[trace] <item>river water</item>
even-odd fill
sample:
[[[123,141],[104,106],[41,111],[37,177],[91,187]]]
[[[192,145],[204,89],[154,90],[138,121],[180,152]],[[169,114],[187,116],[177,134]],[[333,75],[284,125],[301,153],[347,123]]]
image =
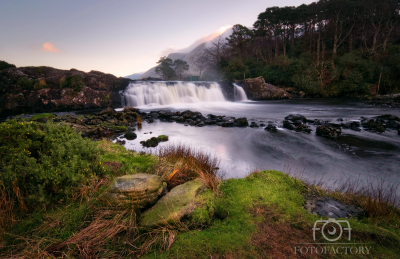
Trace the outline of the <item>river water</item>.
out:
[[[310,125],[313,131],[309,134],[301,132],[297,132],[281,128],[275,133],[264,130],[265,127],[255,128],[225,128],[218,126],[194,127],[181,124],[155,120],[154,123],[143,123],[142,128],[136,131],[138,138],[132,141],[127,141],[125,147],[137,151],[155,152],[156,148],[143,148],[139,142],[161,134],[169,136],[169,141],[159,146],[177,143],[185,144],[210,153],[220,158],[220,171],[227,178],[244,177],[254,169],[271,169],[283,171],[310,181],[322,181],[327,185],[332,185],[347,181],[356,179],[363,182],[394,184],[400,183],[400,137],[395,130],[388,130],[382,134],[368,132],[363,130],[359,132],[346,129],[342,129],[342,136],[336,140],[320,137],[315,134],[316,126]],[[156,104],[138,107],[144,111],[165,109],[182,111],[188,109],[201,112],[205,116],[209,114],[248,118],[249,123],[253,121],[266,124],[273,122],[279,126],[288,114],[302,114],[308,119],[319,119],[338,123],[338,118],[345,121],[360,120],[361,115],[368,118],[379,115],[388,114],[400,116],[400,110],[391,108],[379,108],[357,101],[347,101],[332,99],[291,99],[291,100],[232,102],[223,101],[217,102],[173,103],[169,105],[160,105]]]

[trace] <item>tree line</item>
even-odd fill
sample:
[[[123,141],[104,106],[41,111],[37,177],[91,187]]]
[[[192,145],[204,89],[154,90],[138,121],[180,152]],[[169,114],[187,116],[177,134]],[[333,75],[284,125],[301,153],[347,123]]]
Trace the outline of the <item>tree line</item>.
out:
[[[189,66],[187,62],[180,59],[177,59],[173,61],[171,59],[164,56],[165,57],[161,57],[157,63],[158,65],[155,70],[156,73],[161,76],[163,80],[168,80],[177,79],[182,80],[184,75],[184,72],[189,70]]]
[[[233,26],[231,35],[225,39],[220,36],[213,40],[196,61],[205,60],[206,67],[205,71],[217,71],[219,76],[232,80],[241,80],[252,77],[263,76],[268,83],[280,86],[291,87],[305,92],[310,95],[322,96],[333,95],[356,95],[368,93],[373,88],[381,94],[400,92],[400,3],[396,0],[321,0],[308,5],[304,4],[299,6],[271,7],[259,14],[251,29],[239,24]]]

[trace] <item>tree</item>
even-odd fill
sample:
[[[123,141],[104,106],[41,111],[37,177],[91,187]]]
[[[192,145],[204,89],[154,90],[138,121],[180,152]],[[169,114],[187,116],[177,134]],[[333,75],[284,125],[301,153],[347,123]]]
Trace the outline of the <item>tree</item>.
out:
[[[164,80],[171,80],[175,75],[175,71],[173,68],[173,63],[172,59],[168,58],[164,56],[165,57],[161,57],[157,64],[159,64],[156,68],[155,70],[157,74],[161,76],[163,79]]]
[[[174,68],[175,72],[179,77],[179,80],[182,80],[182,76],[184,72],[189,70],[189,66],[187,62],[180,59],[177,59],[173,62],[172,67]]]
[[[191,62],[191,63],[196,71],[199,72],[199,79],[201,76],[202,72],[206,69],[209,64],[209,59],[205,52],[201,52],[201,53],[199,52],[189,58]]]

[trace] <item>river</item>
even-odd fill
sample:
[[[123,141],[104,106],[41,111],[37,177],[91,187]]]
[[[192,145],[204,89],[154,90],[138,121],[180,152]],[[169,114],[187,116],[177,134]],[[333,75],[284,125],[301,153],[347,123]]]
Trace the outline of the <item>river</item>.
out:
[[[324,182],[328,187],[351,180],[358,180],[365,183],[369,182],[389,184],[400,184],[400,137],[395,130],[388,130],[381,134],[373,133],[363,130],[359,132],[348,129],[342,129],[342,135],[335,140],[317,136],[315,132],[317,126],[309,124],[312,130],[310,134],[288,130],[281,127],[284,117],[290,114],[300,114],[311,120],[316,119],[338,123],[338,118],[344,121],[359,120],[362,115],[367,118],[385,114],[392,114],[400,117],[400,110],[391,108],[378,108],[359,101],[353,101],[337,99],[292,99],[285,100],[234,102],[214,102],[176,103],[164,105],[147,105],[138,107],[143,111],[147,111],[165,109],[182,111],[187,109],[200,112],[205,116],[209,114],[239,117],[246,117],[251,122],[264,123],[273,122],[278,125],[278,132],[270,132],[263,129],[266,127],[254,128],[225,128],[217,126],[195,127],[173,122],[164,122],[157,120],[152,123],[143,123],[142,128],[136,131],[138,138],[132,141],[127,141],[126,148],[137,151],[156,152],[154,148],[143,148],[139,142],[161,134],[169,136],[169,141],[159,146],[177,143],[185,144],[210,153],[221,159],[220,172],[227,178],[244,177],[255,169],[271,169],[278,170],[298,176],[311,182]]]

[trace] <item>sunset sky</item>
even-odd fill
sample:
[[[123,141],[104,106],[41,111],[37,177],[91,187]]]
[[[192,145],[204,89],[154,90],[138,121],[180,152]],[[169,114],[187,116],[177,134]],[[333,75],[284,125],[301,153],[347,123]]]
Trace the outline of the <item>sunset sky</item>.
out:
[[[200,1],[174,0],[165,1],[161,0],[88,0],[84,1],[72,0],[59,1],[49,0],[0,0],[0,59],[19,66],[49,66],[62,69],[74,68],[85,71],[96,70],[122,76],[145,71],[154,66],[160,57],[169,53],[186,48],[202,38],[206,39],[235,24],[251,26],[257,18],[259,13],[272,6],[297,6],[303,3],[309,4],[313,1],[291,0],[287,1],[273,0],[266,1],[258,0],[204,0]]]

